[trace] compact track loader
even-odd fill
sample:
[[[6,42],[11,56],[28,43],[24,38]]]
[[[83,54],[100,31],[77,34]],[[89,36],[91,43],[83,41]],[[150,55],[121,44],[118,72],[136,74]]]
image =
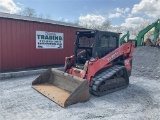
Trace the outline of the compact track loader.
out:
[[[132,54],[135,46],[131,43],[125,43],[119,47],[119,34],[117,33],[104,31],[92,30],[87,30],[83,31],[76,31],[77,38],[76,39],[75,46],[74,55],[65,58],[65,64],[64,69],[58,69],[54,68],[50,69],[45,72],[32,82],[32,87],[61,106],[66,107],[70,105],[75,103],[88,101],[90,98],[90,93],[97,96],[101,96],[127,87],[129,83],[129,78],[131,74],[132,64]]]

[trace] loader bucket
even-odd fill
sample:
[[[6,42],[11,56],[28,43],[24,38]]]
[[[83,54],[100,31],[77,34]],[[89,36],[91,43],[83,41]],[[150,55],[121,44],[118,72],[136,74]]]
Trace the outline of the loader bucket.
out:
[[[88,81],[84,79],[74,76],[73,76],[69,74],[54,68],[48,70],[41,75],[32,82],[32,87],[42,94],[58,104],[63,107],[66,107],[73,104],[80,102],[84,102],[89,100],[90,98]]]

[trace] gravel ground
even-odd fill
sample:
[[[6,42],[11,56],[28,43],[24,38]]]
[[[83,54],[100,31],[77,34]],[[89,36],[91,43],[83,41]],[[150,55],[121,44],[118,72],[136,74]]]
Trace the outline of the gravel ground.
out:
[[[146,77],[152,79],[152,78],[156,79],[160,79],[160,49],[153,47],[145,46],[141,46],[143,47],[138,47],[134,50],[133,59],[133,68],[132,75],[135,76],[139,77],[141,76]]]
[[[69,119],[78,120],[86,119],[91,120],[96,120],[100,119],[107,120],[105,119],[114,120],[121,119],[126,120],[130,119],[135,120],[151,120],[149,119],[155,120],[159,120],[160,118],[160,80],[156,80],[152,79],[152,80],[141,78],[135,77],[131,77],[130,80],[131,82],[128,88],[100,97],[91,96],[91,99],[87,102],[83,103],[79,103],[68,107],[69,108],[63,108],[51,101],[47,98],[43,96],[33,89],[31,88],[31,84],[32,80],[36,78],[36,76],[29,76],[31,77],[16,78],[4,81],[0,81],[0,95],[1,93],[0,100],[0,120],[13,120],[11,119],[20,120],[64,120],[71,120]]]
[[[157,56],[159,51],[155,48],[144,47],[140,47],[135,49],[134,56],[132,76],[130,78],[130,84],[128,88],[119,91],[100,97],[96,97],[91,95],[91,99],[88,102],[75,104],[70,106],[66,108],[63,108],[58,105],[31,88],[31,82],[38,76],[32,76],[19,78],[15,78],[3,80],[0,81],[0,120],[33,120],[81,120],[85,119],[92,120],[100,120],[98,119],[107,120],[105,119],[114,120],[119,120],[117,119],[126,120],[160,120],[160,81],[159,77],[155,77],[155,75],[159,75],[157,70],[159,66],[158,59],[160,60]]]

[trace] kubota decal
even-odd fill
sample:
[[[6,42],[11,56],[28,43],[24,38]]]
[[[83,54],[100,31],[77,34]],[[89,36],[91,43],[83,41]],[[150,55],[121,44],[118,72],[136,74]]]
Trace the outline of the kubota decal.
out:
[[[110,61],[117,57],[119,53],[117,52],[113,54],[108,58],[108,61]]]

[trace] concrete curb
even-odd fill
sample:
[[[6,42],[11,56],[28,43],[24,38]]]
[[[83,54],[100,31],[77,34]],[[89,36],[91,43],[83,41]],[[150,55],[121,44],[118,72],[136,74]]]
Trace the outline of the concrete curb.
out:
[[[12,72],[4,73],[0,73],[0,80],[5,79],[13,78],[25,76],[36,75],[40,74],[47,70],[48,69],[41,69],[37,70],[30,70],[26,71]]]

